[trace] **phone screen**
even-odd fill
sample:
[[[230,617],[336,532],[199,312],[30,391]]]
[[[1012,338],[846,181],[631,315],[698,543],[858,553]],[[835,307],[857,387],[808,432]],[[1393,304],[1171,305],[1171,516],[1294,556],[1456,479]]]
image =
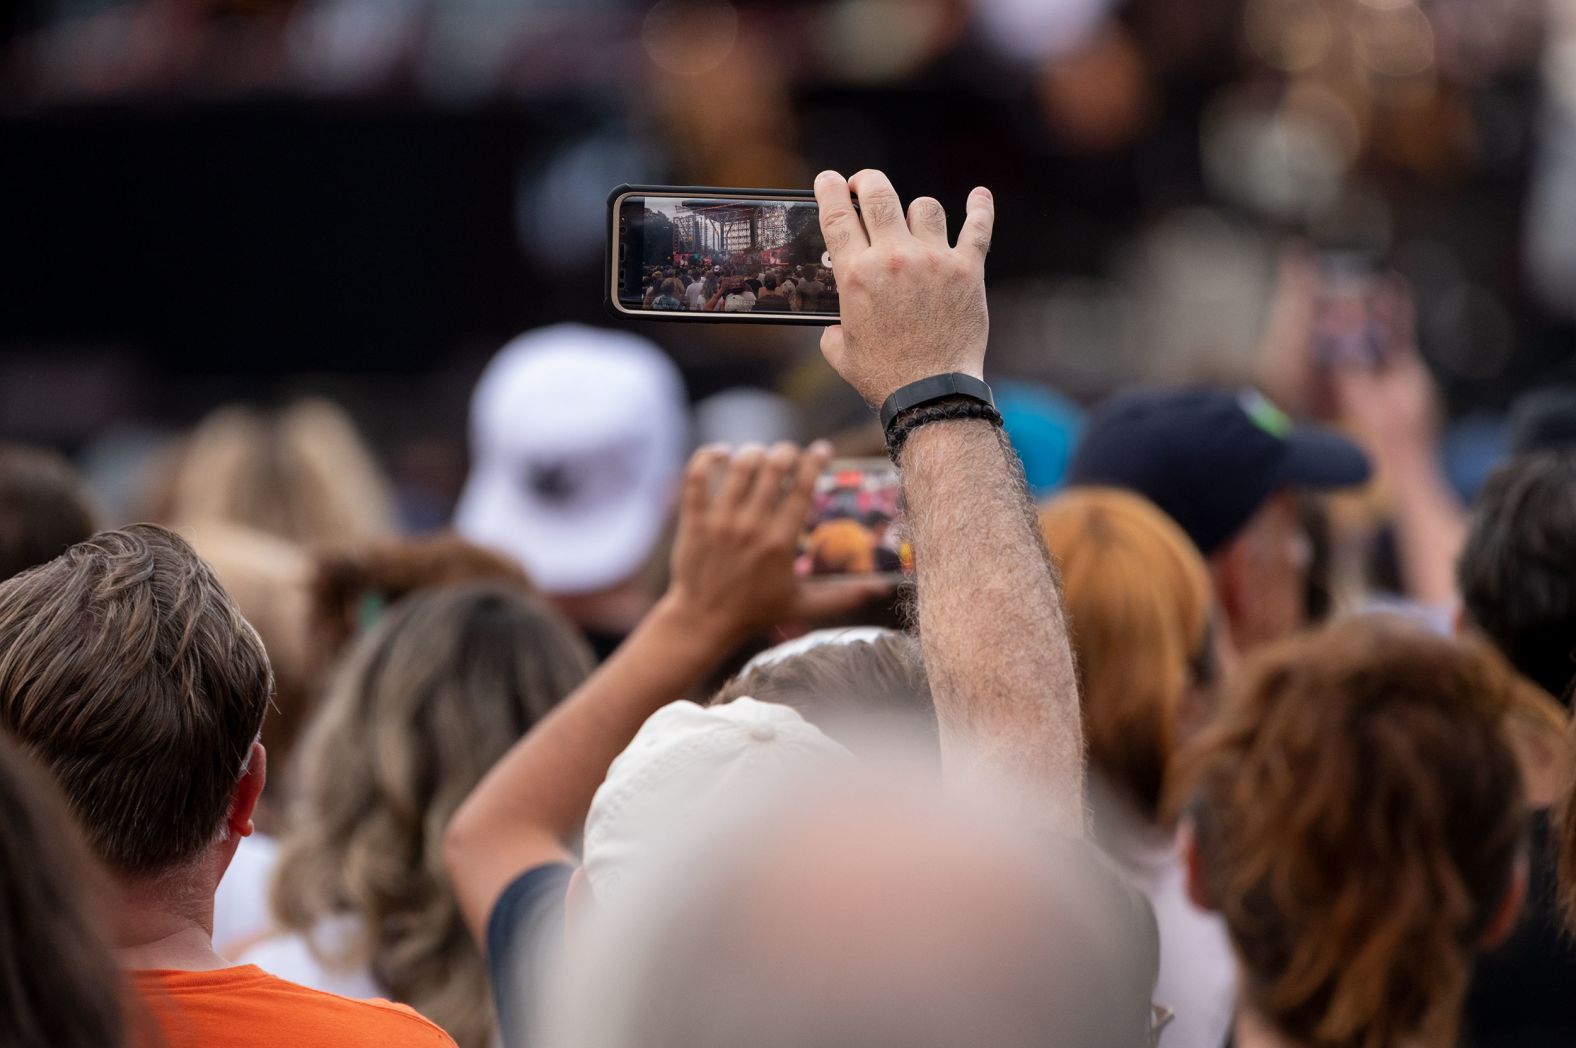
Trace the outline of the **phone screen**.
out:
[[[811,517],[801,537],[797,568],[800,575],[810,578],[885,577],[894,580],[913,572],[913,551],[904,516],[900,474],[887,459],[851,459],[831,463],[818,479],[813,495]]]
[[[777,197],[719,192],[716,196],[648,193],[626,194],[616,199],[618,254],[614,267],[616,303],[621,311],[717,320],[836,319],[839,311],[839,293],[820,228],[818,209],[813,197]]]
[[[1324,290],[1315,319],[1314,344],[1316,362],[1322,367],[1378,370],[1384,366],[1387,350],[1387,332],[1375,307],[1382,271],[1376,258],[1370,254],[1354,251],[1328,251],[1322,257]]]

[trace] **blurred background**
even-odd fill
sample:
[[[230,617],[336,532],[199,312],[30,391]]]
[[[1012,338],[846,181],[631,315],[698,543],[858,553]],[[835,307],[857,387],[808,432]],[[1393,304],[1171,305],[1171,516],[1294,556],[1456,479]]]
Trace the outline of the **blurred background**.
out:
[[[1376,353],[1411,338],[1435,384],[1449,474],[1464,496],[1499,452],[1507,413],[1526,391],[1576,378],[1576,2],[1568,0],[624,0],[14,0],[0,7],[0,437],[54,444],[87,468],[111,518],[142,515],[142,473],[174,436],[224,402],[270,405],[322,393],[346,407],[393,479],[402,524],[417,530],[446,522],[466,472],[466,398],[489,356],[521,330],[564,319],[615,325],[602,309],[607,191],[620,182],[802,188],[819,169],[884,168],[903,195],[934,194],[958,214],[972,185],[991,186],[1000,212],[990,267],[993,380],[1012,380],[1041,422],[1131,383],[1254,382],[1298,415],[1339,416],[1318,390],[1320,355]],[[635,324],[676,359],[694,401],[743,385],[785,393],[801,435],[838,431],[865,418],[818,358],[816,329]],[[1343,332],[1341,295],[1356,273],[1358,307]]]

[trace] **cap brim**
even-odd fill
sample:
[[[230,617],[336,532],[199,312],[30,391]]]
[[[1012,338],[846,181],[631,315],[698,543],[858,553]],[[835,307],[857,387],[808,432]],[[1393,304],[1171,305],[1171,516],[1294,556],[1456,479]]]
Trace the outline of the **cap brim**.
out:
[[[1317,490],[1346,488],[1363,484],[1370,478],[1372,471],[1367,455],[1351,440],[1334,431],[1314,428],[1299,428],[1285,438],[1286,452],[1277,471],[1278,486]]]

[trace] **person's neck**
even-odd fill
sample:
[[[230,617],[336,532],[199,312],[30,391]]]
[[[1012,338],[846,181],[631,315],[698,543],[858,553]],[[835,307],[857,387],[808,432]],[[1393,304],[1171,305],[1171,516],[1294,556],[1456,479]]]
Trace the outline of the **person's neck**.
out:
[[[212,859],[205,858],[190,866],[152,876],[118,876],[113,878],[114,894],[111,925],[119,963],[125,970],[166,970],[207,971],[231,966],[212,947],[214,896],[219,881]]]

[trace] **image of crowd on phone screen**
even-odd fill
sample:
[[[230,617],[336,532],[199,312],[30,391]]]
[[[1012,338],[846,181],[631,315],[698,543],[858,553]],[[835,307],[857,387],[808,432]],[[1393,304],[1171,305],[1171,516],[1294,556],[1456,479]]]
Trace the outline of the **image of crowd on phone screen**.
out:
[[[832,272],[817,265],[772,266],[750,258],[719,258],[713,260],[702,259],[697,265],[646,266],[642,290],[643,310],[742,313],[837,313],[839,293]]]

